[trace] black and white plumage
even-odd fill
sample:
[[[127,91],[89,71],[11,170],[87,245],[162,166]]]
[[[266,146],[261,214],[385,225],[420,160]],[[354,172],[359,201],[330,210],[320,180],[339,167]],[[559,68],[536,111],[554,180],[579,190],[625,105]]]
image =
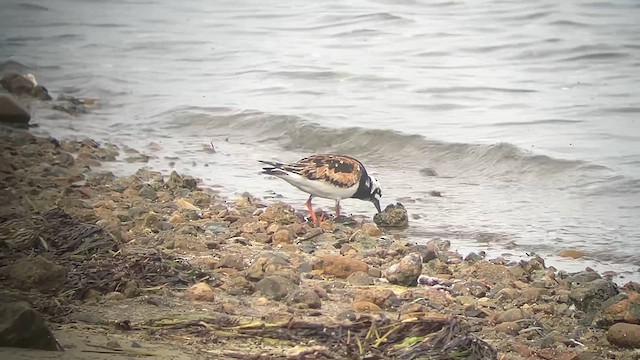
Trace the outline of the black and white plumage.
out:
[[[312,207],[311,201],[313,197],[332,199],[336,200],[336,217],[340,217],[340,200],[348,198],[355,198],[372,202],[379,213],[380,210],[381,187],[376,178],[368,174],[362,163],[354,158],[345,155],[327,154],[311,155],[291,164],[258,160],[270,166],[263,168],[262,174],[272,175],[281,178],[297,188],[311,195],[306,204],[314,222],[318,222]]]

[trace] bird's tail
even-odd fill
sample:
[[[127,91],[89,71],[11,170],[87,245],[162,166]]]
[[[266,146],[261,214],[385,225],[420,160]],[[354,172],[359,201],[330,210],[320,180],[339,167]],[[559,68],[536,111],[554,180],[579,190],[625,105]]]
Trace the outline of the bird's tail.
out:
[[[285,164],[277,162],[266,161],[262,160],[257,160],[260,162],[269,165],[269,166],[263,168],[262,174],[277,176],[287,175],[287,171],[283,170],[283,166],[285,166]]]

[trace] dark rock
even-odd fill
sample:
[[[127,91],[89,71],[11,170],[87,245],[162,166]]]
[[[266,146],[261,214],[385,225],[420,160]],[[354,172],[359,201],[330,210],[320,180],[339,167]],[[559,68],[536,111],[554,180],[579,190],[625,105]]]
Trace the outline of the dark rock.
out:
[[[146,184],[139,190],[138,194],[142,197],[152,201],[157,200],[158,196],[156,192],[153,188],[153,187],[147,184]]]
[[[125,285],[123,291],[123,295],[127,298],[131,298],[139,296],[141,294],[141,290],[137,282],[133,280],[129,280]]]
[[[66,282],[67,276],[66,269],[62,266],[56,264],[40,255],[33,257],[26,257],[19,260],[10,266],[9,270],[10,282],[17,288],[29,291],[33,289],[36,289],[42,292],[54,292],[63,288]]]
[[[612,344],[620,347],[627,348],[640,348],[640,325],[622,323],[618,323],[613,325],[608,329],[607,334],[607,340]]]
[[[630,291],[626,293],[621,293],[603,302],[601,312],[597,314],[594,320],[594,325],[601,327],[606,327],[618,322],[623,322],[635,324],[640,324],[640,294],[634,291]]]
[[[374,283],[374,278],[367,273],[362,271],[357,271],[359,272],[355,272],[348,276],[346,280],[351,284],[355,286],[366,286],[373,285]]]
[[[273,300],[278,301],[284,298],[292,291],[298,287],[290,280],[281,276],[269,276],[259,281],[255,286],[255,290],[260,293],[264,296]]]
[[[313,290],[309,289],[299,289],[292,293],[288,297],[288,303],[294,305],[298,306],[300,308],[316,309],[320,309],[322,303],[320,298],[317,293]]]
[[[177,190],[181,188],[185,188],[191,190],[195,190],[197,187],[197,183],[195,179],[189,176],[184,176],[179,175],[176,171],[172,171],[169,178],[165,184],[165,187],[172,190]]]
[[[378,226],[383,227],[390,227],[403,228],[408,226],[408,214],[405,208],[400,202],[395,205],[391,204],[387,206],[384,210],[374,216],[374,221]]]
[[[593,271],[585,271],[578,273],[574,274],[568,278],[569,282],[573,285],[572,286],[580,285],[602,278],[597,272]]]
[[[0,95],[0,123],[9,124],[21,127],[27,127],[29,122],[31,118],[29,113],[18,104],[9,96]]]
[[[28,303],[24,302],[17,302],[13,303],[0,304],[0,347],[6,347],[29,348],[54,351],[59,349],[56,339],[40,314],[29,307]]]
[[[34,82],[35,79],[30,79],[26,76],[20,75],[16,73],[9,73],[4,76],[0,81],[0,85],[6,90],[11,93],[15,95],[31,95],[36,85]]]
[[[422,269],[422,257],[417,253],[412,253],[402,258],[399,263],[389,266],[384,272],[384,277],[391,283],[406,286],[414,286],[417,284],[417,280],[421,273]]]
[[[424,176],[429,176],[429,177],[433,176],[437,176],[437,172],[434,169],[430,168],[423,168],[419,170],[419,173]]]
[[[574,303],[577,308],[592,316],[599,311],[603,303],[610,298],[618,294],[617,286],[611,281],[603,279],[598,279],[588,282],[572,287],[569,297]]]

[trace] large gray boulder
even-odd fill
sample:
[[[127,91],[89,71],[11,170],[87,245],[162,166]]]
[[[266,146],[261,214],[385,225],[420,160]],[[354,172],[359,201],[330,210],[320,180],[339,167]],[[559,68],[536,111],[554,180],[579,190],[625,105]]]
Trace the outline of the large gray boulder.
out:
[[[53,334],[40,314],[29,306],[27,302],[14,302],[10,303],[0,304],[0,347],[9,347],[28,348],[44,350],[59,350],[58,344]]]
[[[9,96],[5,95],[0,95],[0,123],[10,124],[11,125],[23,127],[27,127],[31,117],[29,113],[17,103]]]

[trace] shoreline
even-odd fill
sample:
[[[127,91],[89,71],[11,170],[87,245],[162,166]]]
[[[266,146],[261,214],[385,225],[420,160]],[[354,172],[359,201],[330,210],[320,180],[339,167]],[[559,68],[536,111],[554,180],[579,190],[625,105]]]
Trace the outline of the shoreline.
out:
[[[430,241],[423,245],[413,244],[385,232],[369,220],[358,219],[352,224],[325,223],[320,227],[310,226],[291,205],[275,201],[268,205],[247,193],[233,200],[221,198],[214,190],[201,188],[195,178],[173,172],[169,177],[142,168],[131,176],[117,177],[100,169],[102,163],[115,160],[121,149],[87,139],[80,142],[34,136],[30,131],[1,127],[3,201],[5,205],[0,221],[2,255],[0,266],[3,299],[25,300],[49,322],[67,351],[48,355],[87,356],[87,345],[98,346],[113,359],[145,351],[161,358],[174,358],[176,350],[186,358],[239,358],[357,358],[367,354],[379,358],[397,358],[430,351],[449,352],[440,335],[447,333],[469,352],[472,339],[481,358],[505,359],[550,358],[567,359],[632,358],[638,351],[619,347],[631,338],[640,319],[640,285],[630,282],[621,287],[592,270],[571,274],[548,267],[540,256],[514,263],[470,253],[464,257],[450,249],[447,242]],[[327,333],[320,329],[349,330],[349,336]],[[388,330],[388,336],[370,334],[374,327]],[[34,272],[43,264],[61,272]],[[31,272],[20,275],[17,264],[27,265]],[[617,339],[619,324],[630,327]],[[22,358],[36,358],[25,351],[17,350]],[[77,340],[92,333],[92,340]],[[399,334],[391,329],[403,329],[407,333]],[[33,229],[33,233],[11,231]]]

